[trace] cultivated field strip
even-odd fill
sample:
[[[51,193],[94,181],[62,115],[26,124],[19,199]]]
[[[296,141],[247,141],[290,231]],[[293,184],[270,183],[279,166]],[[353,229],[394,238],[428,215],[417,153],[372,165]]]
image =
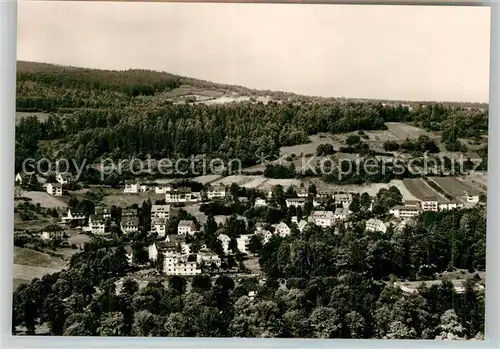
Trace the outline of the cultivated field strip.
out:
[[[468,194],[471,195],[478,195],[482,192],[477,187],[473,187],[453,177],[429,177],[430,181],[431,180],[441,187],[445,191],[454,197],[459,198],[464,196]]]
[[[428,199],[432,199],[437,200],[444,202],[450,201],[436,191],[430,186],[421,178],[417,178],[415,179],[403,179],[403,183],[411,194],[420,200]]]

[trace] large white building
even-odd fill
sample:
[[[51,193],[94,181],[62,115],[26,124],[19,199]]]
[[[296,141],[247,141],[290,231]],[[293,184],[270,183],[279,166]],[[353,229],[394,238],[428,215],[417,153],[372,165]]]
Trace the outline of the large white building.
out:
[[[209,187],[208,187],[206,191],[205,190],[206,195],[209,200],[220,199],[224,199],[226,196],[226,188],[222,186],[211,186]]]
[[[178,234],[181,235],[194,235],[196,232],[196,226],[194,222],[189,220],[180,220],[178,226]]]
[[[89,218],[89,225],[90,231],[94,234],[104,234],[105,232],[106,224],[106,220],[105,218],[101,216],[91,215]]]
[[[191,276],[201,274],[201,270],[198,266],[197,261],[188,261],[188,255],[182,255],[176,252],[171,252],[169,251],[164,253],[164,257],[163,270],[164,274],[168,275]]]
[[[430,211],[437,212],[439,209],[439,203],[437,199],[435,198],[424,198],[421,202],[421,209],[424,211]]]
[[[200,193],[192,192],[191,188],[177,188],[165,193],[165,201],[168,203],[180,203],[195,202],[200,201],[201,197]]]
[[[421,204],[417,201],[407,201],[406,200],[405,205],[399,205],[392,208],[389,212],[395,216],[397,218],[407,219],[415,217],[419,215],[422,211]]]
[[[152,217],[151,222],[151,230],[156,233],[157,233],[159,237],[164,237],[166,233],[167,224],[167,220],[166,218],[158,217]]]
[[[381,220],[372,218],[367,220],[365,226],[365,230],[371,232],[380,232],[385,233],[387,230],[387,226]]]
[[[154,217],[161,218],[170,219],[170,215],[171,207],[170,205],[152,205],[151,210],[151,217],[154,218]]]
[[[330,227],[334,225],[335,219],[334,212],[330,211],[312,211],[309,220],[313,223],[323,228],[325,228]]]

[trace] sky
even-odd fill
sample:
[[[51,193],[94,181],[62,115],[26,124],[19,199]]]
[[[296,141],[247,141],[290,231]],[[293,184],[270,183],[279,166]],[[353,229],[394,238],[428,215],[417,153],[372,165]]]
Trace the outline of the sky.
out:
[[[487,102],[489,90],[490,10],[486,7],[369,6],[273,4],[219,4],[100,2],[23,1],[18,3],[18,59],[83,67],[118,70],[136,68],[157,70],[217,82],[268,90],[278,90],[316,96],[407,100]]]

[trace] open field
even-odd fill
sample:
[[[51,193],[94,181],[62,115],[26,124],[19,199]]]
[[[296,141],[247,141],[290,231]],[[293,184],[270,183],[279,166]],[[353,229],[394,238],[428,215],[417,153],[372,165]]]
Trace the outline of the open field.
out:
[[[310,178],[305,185],[306,188],[309,183],[314,183],[317,188],[324,188],[333,189],[339,192],[346,192],[357,193],[361,194],[365,192],[372,196],[375,196],[381,188],[389,189],[392,185],[398,188],[402,194],[404,200],[415,200],[417,199],[406,187],[401,180],[392,180],[388,183],[375,183],[360,185],[340,185],[330,184],[324,183],[321,179],[317,178]]]
[[[21,219],[19,213],[15,213],[14,216],[14,224],[15,230],[38,230],[50,224],[57,224],[59,221],[59,219],[50,217],[42,217],[38,216],[38,218],[31,220],[26,220],[26,221]]]
[[[29,282],[35,278],[40,278],[47,274],[57,272],[63,269],[67,266],[67,262],[60,258],[48,255],[48,254],[32,250],[26,248],[14,247],[13,276],[13,287],[15,288],[20,284]]]
[[[192,180],[200,183],[204,185],[207,184],[214,182],[218,180],[223,176],[219,175],[203,175],[205,176],[200,176],[192,178]]]
[[[66,261],[58,257],[52,256],[48,254],[25,248],[21,248],[16,246],[14,248],[14,264],[40,267],[51,268],[55,269],[62,268],[66,266]]]
[[[33,204],[39,203],[42,207],[51,208],[66,208],[67,204],[64,198],[52,196],[45,192],[33,191],[23,191],[23,197],[29,198]]]
[[[478,187],[473,187],[468,185],[464,182],[457,179],[453,177],[430,177],[428,178],[438,185],[445,191],[451,195],[458,199],[462,199],[462,197],[468,194],[471,195],[479,195],[482,191],[477,188]]]
[[[316,154],[316,150],[319,144],[329,144],[333,145],[336,150],[342,144],[339,140],[335,139],[338,138],[338,135],[309,135],[310,142],[309,143],[283,147],[280,148],[280,155],[289,155],[293,154],[297,155],[304,154]]]
[[[395,135],[395,136],[401,140],[410,139],[415,139],[422,135],[427,134],[426,131],[418,127],[413,126],[408,124],[397,122],[387,122],[386,125],[388,127],[388,131]]]
[[[262,190],[270,190],[274,186],[281,185],[285,188],[291,185],[296,186],[300,186],[301,181],[294,179],[270,179],[263,176],[259,176],[255,175],[251,176],[239,175],[233,175],[226,177],[219,181],[216,181],[215,184],[223,184],[229,187],[232,183],[236,183],[240,186],[247,188],[252,188]]]
[[[420,178],[416,178],[414,179],[403,179],[403,184],[405,185],[409,192],[411,192],[413,196],[420,200],[427,199],[431,199],[438,200],[444,202],[449,202],[446,198],[437,192],[422,179]]]
[[[467,185],[477,189],[481,191],[486,192],[487,190],[488,181],[487,174],[486,172],[478,172],[462,177],[457,177],[457,179],[463,182]]]

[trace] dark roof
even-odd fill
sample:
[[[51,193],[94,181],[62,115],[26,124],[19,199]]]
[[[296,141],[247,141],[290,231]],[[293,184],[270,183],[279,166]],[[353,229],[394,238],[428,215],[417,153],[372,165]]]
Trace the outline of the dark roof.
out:
[[[124,227],[124,225],[136,225],[136,227],[139,223],[139,219],[136,217],[123,217],[121,223]]]

